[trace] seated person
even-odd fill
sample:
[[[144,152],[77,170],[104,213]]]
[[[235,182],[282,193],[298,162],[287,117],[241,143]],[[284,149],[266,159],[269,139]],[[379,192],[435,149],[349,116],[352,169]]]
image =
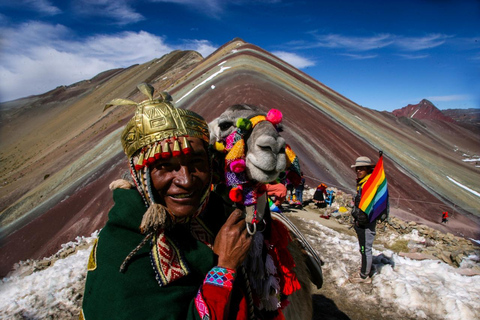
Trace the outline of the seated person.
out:
[[[325,196],[327,193],[326,188],[327,190],[327,186],[323,183],[319,185],[318,185],[314,194],[313,199],[314,202],[318,209],[319,208],[324,208],[326,207]]]

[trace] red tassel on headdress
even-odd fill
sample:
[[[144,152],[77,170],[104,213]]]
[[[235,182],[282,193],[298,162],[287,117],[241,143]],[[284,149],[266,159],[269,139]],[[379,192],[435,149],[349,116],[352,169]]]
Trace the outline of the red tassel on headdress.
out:
[[[139,155],[139,157],[137,163],[135,165],[135,170],[141,170],[144,166],[144,150],[142,149]]]
[[[147,164],[150,165],[154,163],[156,159],[155,160],[154,152],[155,154],[155,149],[156,148],[152,147],[148,150],[147,155],[148,155],[147,160]]]
[[[181,153],[181,151],[179,143],[177,139],[175,139],[174,142],[173,150],[172,153],[174,157],[179,156]]]
[[[161,146],[160,142],[157,142],[154,149],[155,149],[154,154],[155,159],[159,159],[161,156],[161,149],[160,145]]]
[[[169,159],[171,156],[169,145],[168,141],[165,141],[162,146],[162,148],[161,157],[165,159]]]
[[[186,155],[191,153],[192,152],[192,148],[189,141],[188,141],[187,137],[182,137],[182,153]]]

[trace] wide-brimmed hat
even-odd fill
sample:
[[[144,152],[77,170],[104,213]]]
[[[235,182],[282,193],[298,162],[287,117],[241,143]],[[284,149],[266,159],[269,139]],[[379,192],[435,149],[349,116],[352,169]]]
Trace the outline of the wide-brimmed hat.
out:
[[[366,167],[372,167],[376,165],[373,163],[372,163],[371,159],[365,156],[361,156],[356,159],[356,163],[353,165],[351,165],[352,168],[365,166]]]

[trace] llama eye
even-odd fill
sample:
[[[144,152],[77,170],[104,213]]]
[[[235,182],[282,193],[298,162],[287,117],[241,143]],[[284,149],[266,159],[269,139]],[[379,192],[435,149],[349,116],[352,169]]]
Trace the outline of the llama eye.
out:
[[[279,153],[285,153],[285,148],[281,148],[279,151]]]
[[[219,124],[219,126],[220,130],[224,131],[228,129],[233,126],[233,123],[231,122],[223,122]]]

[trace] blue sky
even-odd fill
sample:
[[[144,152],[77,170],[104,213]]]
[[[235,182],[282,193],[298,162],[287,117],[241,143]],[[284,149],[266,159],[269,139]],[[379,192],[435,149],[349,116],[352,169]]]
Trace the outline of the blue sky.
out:
[[[177,49],[198,51],[205,57],[220,46],[237,37],[271,52],[360,105],[373,109],[391,111],[429,98],[439,109],[456,108],[480,108],[480,0],[361,1],[243,0],[74,0],[0,0],[0,102],[48,91],[60,85],[69,85],[78,81],[88,79],[105,70],[146,62]]]

